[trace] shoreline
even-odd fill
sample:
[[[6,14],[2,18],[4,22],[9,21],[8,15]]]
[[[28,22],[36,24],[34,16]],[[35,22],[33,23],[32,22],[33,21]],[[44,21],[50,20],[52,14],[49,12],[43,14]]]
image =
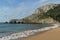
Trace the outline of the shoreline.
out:
[[[19,38],[15,40],[26,40],[27,38],[31,39],[28,37],[33,37],[40,34],[40,35],[48,31],[50,30],[39,32],[33,35],[31,35],[27,37]]]
[[[36,34],[28,36],[29,37],[19,38],[16,40],[34,40],[39,37],[36,35],[40,35],[53,30],[59,28],[60,26],[55,24],[54,23],[54,27],[47,28],[49,29],[44,31],[38,32]],[[33,39],[35,37],[36,37],[35,39]],[[42,36],[40,36],[40,37],[41,37]]]
[[[56,28],[42,33],[37,33],[39,34],[34,35],[21,39],[22,40],[60,40],[60,30],[59,32],[60,28]],[[20,40],[19,38],[18,40]]]
[[[30,30],[22,32],[11,34],[11,35],[0,38],[0,40],[14,40],[15,38],[15,40],[19,38],[19,39],[26,38],[30,36],[36,35],[36,34],[48,31],[54,28],[56,28],[60,26],[56,24],[53,24],[53,26],[49,27],[42,28],[42,29]]]

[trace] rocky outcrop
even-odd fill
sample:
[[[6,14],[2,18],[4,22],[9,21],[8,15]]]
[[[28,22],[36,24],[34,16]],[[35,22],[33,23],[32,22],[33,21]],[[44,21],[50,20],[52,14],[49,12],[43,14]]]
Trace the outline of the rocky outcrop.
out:
[[[55,9],[53,8],[58,6],[58,4],[49,4],[44,6],[43,6],[39,8],[36,9],[38,10],[35,10],[34,14],[42,14],[47,12],[48,10],[53,9]]]
[[[17,23],[20,22],[21,23],[22,22],[22,23],[55,23],[57,21],[51,17],[50,16],[46,17],[46,15],[44,15],[45,14],[50,10],[52,9],[55,9],[55,7],[58,7],[59,6],[59,4],[49,4],[36,9],[35,12],[31,15],[27,17],[20,20],[11,20],[10,23],[12,22],[12,23]],[[42,16],[43,14],[44,16]],[[49,14],[49,13],[48,13]],[[42,17],[41,16],[42,16]]]
[[[28,17],[28,19],[32,19],[38,16],[41,16],[42,15],[51,9],[53,9],[59,5],[57,4],[50,4],[43,6],[36,9],[34,13]]]

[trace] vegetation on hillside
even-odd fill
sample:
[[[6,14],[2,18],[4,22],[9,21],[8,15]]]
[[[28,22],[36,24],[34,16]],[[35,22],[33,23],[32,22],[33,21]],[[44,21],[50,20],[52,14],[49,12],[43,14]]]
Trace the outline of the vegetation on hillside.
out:
[[[49,18],[49,17],[54,19],[55,20],[60,22],[60,5],[54,8],[49,10],[48,12],[43,14],[42,16],[38,16],[39,19],[42,19]]]
[[[59,6],[54,7],[46,12],[46,13],[43,12],[42,16],[40,12],[39,15],[38,13],[34,15],[34,14],[31,16],[27,18],[22,19],[23,21],[21,22],[26,23],[33,23],[37,22],[35,23],[40,22],[38,20],[42,21],[40,20],[43,19],[43,20],[47,18],[53,18],[55,20],[60,22],[60,3],[59,5],[57,4]],[[16,23],[16,20],[12,20],[12,21],[9,22],[11,23]],[[40,11],[41,11],[41,9],[39,10]],[[43,11],[44,10],[42,10],[42,11]],[[46,21],[47,21],[47,20],[46,19]],[[52,20],[51,19],[51,21],[52,21]]]

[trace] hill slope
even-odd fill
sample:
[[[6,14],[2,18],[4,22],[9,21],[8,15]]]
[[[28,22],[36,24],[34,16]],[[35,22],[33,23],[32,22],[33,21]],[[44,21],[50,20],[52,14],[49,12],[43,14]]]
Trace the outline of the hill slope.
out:
[[[15,20],[15,22],[19,22],[28,23],[56,23],[58,20],[60,23],[60,4],[48,4],[50,5],[46,5],[36,9],[34,13],[30,16],[20,20]],[[13,20],[9,21],[12,22],[12,21]]]

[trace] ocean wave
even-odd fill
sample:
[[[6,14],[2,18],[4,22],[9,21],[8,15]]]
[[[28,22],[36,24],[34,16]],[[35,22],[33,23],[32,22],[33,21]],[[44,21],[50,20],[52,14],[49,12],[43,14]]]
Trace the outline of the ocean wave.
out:
[[[19,38],[27,37],[31,35],[35,34],[39,32],[47,31],[51,29],[59,27],[59,25],[55,24],[54,25],[50,27],[40,28],[42,29],[30,30],[21,32],[12,34],[8,36],[2,37],[1,36],[0,40],[11,40]]]

